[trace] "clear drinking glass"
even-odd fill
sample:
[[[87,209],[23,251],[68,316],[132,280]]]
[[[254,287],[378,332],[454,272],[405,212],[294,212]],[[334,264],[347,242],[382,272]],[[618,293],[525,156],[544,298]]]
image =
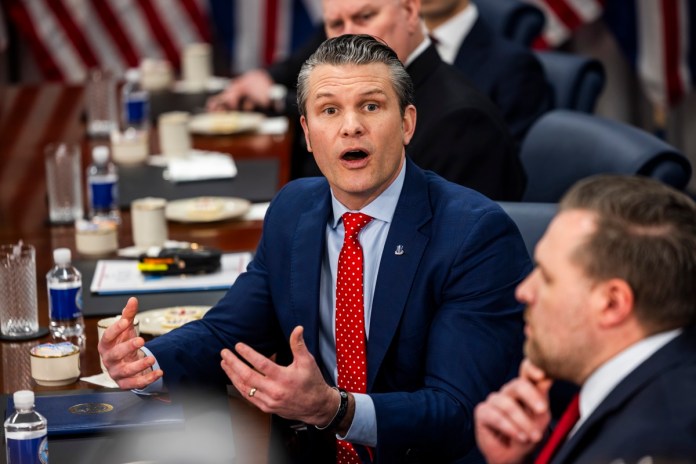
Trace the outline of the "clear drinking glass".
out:
[[[87,131],[90,136],[97,137],[108,137],[112,131],[118,129],[117,87],[115,78],[109,70],[93,69],[89,73],[86,86],[86,97]]]
[[[72,223],[78,219],[82,219],[84,214],[83,201],[81,153],[79,145],[67,143],[53,143],[46,146],[45,151],[46,178],[48,197],[50,222],[55,223]]]
[[[3,336],[10,337],[21,337],[36,334],[39,329],[38,318],[37,285],[35,259],[35,250],[33,246],[18,243],[14,245],[0,245],[0,330]]]

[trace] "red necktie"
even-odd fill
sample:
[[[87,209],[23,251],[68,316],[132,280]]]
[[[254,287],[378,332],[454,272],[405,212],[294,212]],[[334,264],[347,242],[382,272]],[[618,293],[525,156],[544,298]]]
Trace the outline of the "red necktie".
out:
[[[364,311],[363,272],[363,252],[357,237],[363,227],[371,221],[371,217],[361,213],[344,213],[343,218],[345,233],[343,246],[339,255],[336,288],[336,345],[338,380],[338,386],[350,392],[362,393],[366,392],[366,345]],[[337,439],[337,464],[361,463],[352,444]]]
[[[579,395],[575,394],[564,413],[561,417],[548,440],[537,457],[534,464],[546,464],[550,462],[555,453],[560,447],[565,440],[567,436],[577,422],[580,416],[579,405]]]

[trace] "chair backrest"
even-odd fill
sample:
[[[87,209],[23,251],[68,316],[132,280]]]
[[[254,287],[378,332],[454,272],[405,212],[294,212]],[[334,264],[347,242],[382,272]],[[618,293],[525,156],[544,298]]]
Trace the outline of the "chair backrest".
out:
[[[558,202],[567,189],[578,180],[595,174],[606,173],[641,175],[659,180],[678,189],[683,189],[690,179],[692,168],[686,157],[673,147],[650,133],[632,126],[593,115],[565,110],[552,110],[536,121],[523,140],[520,153],[521,161],[527,174],[527,187],[522,200],[528,202]]]
[[[530,257],[533,257],[535,246],[544,233],[550,222],[557,212],[558,205],[554,203],[507,202],[497,202],[515,223],[520,231]]]
[[[605,85],[605,72],[603,64],[597,59],[570,53],[551,51],[535,52],[541,63],[547,78],[554,92],[554,109],[568,109],[593,113],[597,100]]]
[[[474,0],[481,16],[496,32],[507,39],[518,43],[526,47],[530,46],[536,37],[540,35],[545,23],[545,17],[543,13],[538,7],[519,0]]]

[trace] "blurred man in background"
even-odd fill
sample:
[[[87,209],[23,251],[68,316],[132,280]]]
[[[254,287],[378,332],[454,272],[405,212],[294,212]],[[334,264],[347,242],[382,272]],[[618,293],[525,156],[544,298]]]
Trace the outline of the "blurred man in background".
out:
[[[489,97],[499,108],[513,136],[520,142],[537,118],[552,107],[552,94],[540,62],[531,50],[497,35],[481,17],[475,4],[469,0],[422,0],[421,13],[430,34],[443,61],[453,65],[463,72],[469,81],[480,91]]]

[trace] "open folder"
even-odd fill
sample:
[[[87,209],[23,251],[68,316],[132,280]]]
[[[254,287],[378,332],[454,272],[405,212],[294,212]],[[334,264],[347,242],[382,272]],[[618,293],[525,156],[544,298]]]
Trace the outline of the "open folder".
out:
[[[138,260],[99,260],[90,287],[90,292],[104,295],[133,294],[211,290],[227,290],[245,269],[252,259],[252,254],[247,252],[223,254],[221,258],[221,270],[207,274],[152,277],[144,274],[138,269]]]
[[[130,391],[111,391],[82,393],[71,391],[64,394],[35,396],[35,410],[47,418],[49,436],[99,433],[143,427],[183,426],[184,422],[183,406],[163,401],[158,397],[139,396]],[[7,417],[15,411],[12,396],[8,396],[6,412]]]

